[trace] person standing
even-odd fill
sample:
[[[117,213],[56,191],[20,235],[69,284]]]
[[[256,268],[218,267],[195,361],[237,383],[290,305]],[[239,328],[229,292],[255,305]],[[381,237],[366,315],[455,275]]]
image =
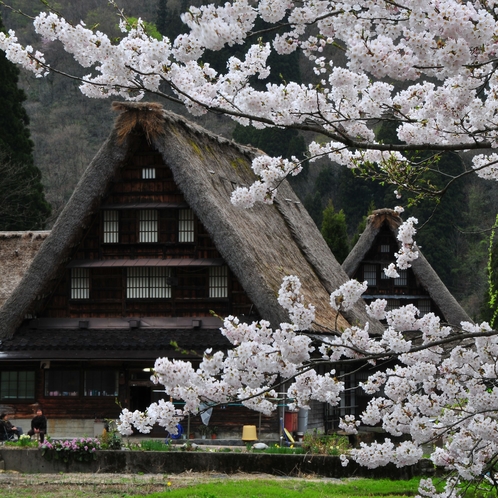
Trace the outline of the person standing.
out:
[[[31,429],[27,432],[31,436],[35,434],[39,434],[40,439],[40,443],[44,443],[44,439],[47,429],[47,420],[41,408],[38,408],[36,412],[36,416],[32,419],[31,424]]]

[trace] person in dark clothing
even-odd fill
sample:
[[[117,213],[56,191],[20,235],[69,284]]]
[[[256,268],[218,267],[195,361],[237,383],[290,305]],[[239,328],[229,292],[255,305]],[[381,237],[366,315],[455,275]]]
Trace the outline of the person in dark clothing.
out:
[[[0,424],[4,426],[7,432],[9,437],[12,435],[17,435],[19,438],[23,433],[23,431],[21,427],[13,426],[11,422],[8,419],[8,415],[7,413],[3,413],[1,414],[0,415]]]
[[[47,429],[47,420],[43,413],[42,409],[38,408],[36,414],[36,416],[32,419],[31,424],[31,429],[27,433],[31,436],[35,434],[39,434],[40,439],[40,443],[44,443],[44,439]]]

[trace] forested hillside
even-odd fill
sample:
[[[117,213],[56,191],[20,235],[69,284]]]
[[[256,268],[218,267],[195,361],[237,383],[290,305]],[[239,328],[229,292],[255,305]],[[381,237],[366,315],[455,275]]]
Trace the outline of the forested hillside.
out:
[[[58,215],[71,194],[81,174],[108,134],[113,118],[108,100],[91,100],[81,95],[78,89],[78,82],[56,74],[39,79],[21,72],[19,83],[27,94],[25,106],[31,121],[30,127],[36,165],[42,171],[47,200],[52,204],[53,219]],[[416,215],[420,220],[418,240],[426,256],[453,294],[457,297],[472,316],[478,316],[486,293],[486,268],[488,256],[489,228],[493,225],[498,208],[495,185],[468,176],[448,190],[439,205],[429,202],[407,209],[404,216]],[[306,172],[294,179],[294,186],[320,228],[327,207],[325,230],[343,234],[339,243],[331,240],[331,244],[343,253],[347,244],[352,244],[368,212],[373,209],[408,203],[406,198],[397,200],[392,187],[358,177],[351,170],[324,161],[306,165]],[[304,137],[293,131],[260,131],[235,125],[231,120],[215,115],[209,114],[197,120],[206,128],[261,148],[269,154],[304,157],[306,141],[320,137]],[[133,0],[118,0],[127,15],[144,19],[160,34],[173,37],[185,30],[178,15],[192,4],[200,5],[202,1],[164,0],[141,2]],[[67,19],[76,22],[80,20],[115,37],[119,37],[117,11],[104,0],[59,0],[56,7]],[[294,55],[272,61],[272,78],[299,81],[300,71],[308,73],[312,70]],[[1,13],[6,27],[15,29],[21,41],[26,44],[34,42],[31,24],[28,18],[3,7]],[[445,175],[466,169],[465,157],[449,154],[441,157],[437,166]],[[43,50],[56,56],[60,67],[66,67],[68,72],[77,73],[78,67],[58,44],[46,42]],[[13,0],[10,4],[30,17],[47,8],[39,0]],[[206,56],[206,61],[216,68],[226,57],[226,52]],[[185,115],[181,108],[163,100],[163,106]],[[233,47],[229,53],[237,55],[237,47]],[[439,181],[434,174],[433,182]],[[388,129],[378,133],[389,133]]]

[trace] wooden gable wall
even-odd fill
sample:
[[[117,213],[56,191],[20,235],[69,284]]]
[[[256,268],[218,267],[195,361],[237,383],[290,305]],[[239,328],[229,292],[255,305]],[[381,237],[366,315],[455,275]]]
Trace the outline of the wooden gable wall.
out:
[[[111,185],[107,197],[103,199],[100,211],[93,219],[81,242],[75,251],[66,271],[38,317],[144,317],[198,317],[209,316],[212,309],[220,315],[252,315],[253,320],[257,318],[256,310],[235,276],[226,266],[208,233],[194,214],[192,223],[193,229],[192,241],[181,242],[179,232],[182,223],[179,219],[188,207],[183,195],[174,182],[171,170],[164,163],[161,155],[149,146],[143,137],[136,137],[132,152]],[[161,272],[157,278],[166,278],[170,286],[169,297],[130,297],[127,287],[128,273],[132,267],[143,268]],[[71,291],[73,274],[81,268],[89,278],[89,295],[84,298],[75,298]],[[141,231],[148,222],[140,219],[143,211],[154,212],[157,241],[141,242]],[[105,241],[104,229],[106,212],[118,219],[119,233],[117,240],[110,243]],[[210,290],[213,269],[226,267],[226,282],[227,290],[218,294]],[[147,273],[146,277],[153,279],[156,273]],[[149,175],[155,178],[142,178]]]
[[[397,308],[411,303],[418,307],[422,313],[433,312],[440,317],[444,316],[415,274],[412,268],[405,270],[398,270],[401,279],[384,278],[383,268],[396,261],[394,255],[398,250],[397,241],[393,233],[387,226],[383,225],[367,253],[358,268],[353,277],[359,281],[366,281],[370,284],[363,297],[368,303],[374,299],[385,298],[388,302],[387,309]]]

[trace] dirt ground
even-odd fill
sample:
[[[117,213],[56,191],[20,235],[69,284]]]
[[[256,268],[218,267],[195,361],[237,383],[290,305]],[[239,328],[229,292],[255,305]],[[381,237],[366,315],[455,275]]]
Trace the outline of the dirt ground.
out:
[[[228,479],[234,480],[253,479],[291,479],[287,477],[280,477],[267,474],[251,474],[241,473],[229,475],[220,473],[203,473],[185,472],[177,475],[169,474],[86,474],[79,473],[57,474],[22,474],[11,471],[2,471],[0,475],[0,497],[5,498],[30,497],[65,498],[87,498],[95,496],[103,496],[107,498],[114,498],[132,495],[143,495],[210,481]],[[340,480],[323,478],[317,479],[313,476],[302,476],[306,479],[331,482]]]

